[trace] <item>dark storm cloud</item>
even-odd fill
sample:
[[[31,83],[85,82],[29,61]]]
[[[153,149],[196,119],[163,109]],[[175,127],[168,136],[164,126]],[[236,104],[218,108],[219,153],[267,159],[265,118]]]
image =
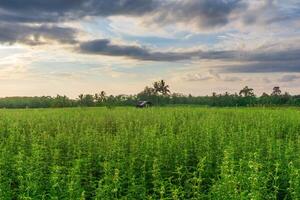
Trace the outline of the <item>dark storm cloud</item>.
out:
[[[70,28],[55,26],[49,26],[45,25],[37,26],[30,26],[18,24],[0,23],[0,43],[5,43],[10,44],[17,43],[21,43],[29,45],[35,45],[42,44],[46,41],[43,40],[51,40],[56,41],[62,43],[67,43],[72,44],[76,43],[75,37],[76,35],[76,30]]]
[[[20,22],[24,23],[37,22],[53,22],[63,20],[78,19],[82,17],[89,16],[101,16],[124,15],[141,15],[151,11],[158,6],[158,1],[154,0],[25,0],[0,0],[0,20],[8,22]]]

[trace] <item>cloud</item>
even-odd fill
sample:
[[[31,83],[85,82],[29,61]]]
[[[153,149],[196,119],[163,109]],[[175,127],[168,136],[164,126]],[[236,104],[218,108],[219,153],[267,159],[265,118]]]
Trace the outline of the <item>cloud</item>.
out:
[[[0,42],[12,44],[18,42],[33,45],[43,44],[42,38],[54,40],[63,43],[75,43],[75,32],[85,32],[81,29],[77,30],[63,26],[63,22],[75,21],[79,21],[88,16],[100,16],[105,17],[118,15],[133,16],[140,16],[153,10],[158,4],[158,0],[75,0],[52,0],[48,1],[30,0],[23,1],[21,0],[0,0]]]
[[[172,61],[185,60],[192,59],[193,56],[198,56],[196,55],[200,53],[196,51],[186,52],[155,52],[148,49],[144,47],[124,45],[112,44],[110,40],[105,39],[101,39],[99,40],[95,40],[81,43],[79,49],[80,53],[93,54],[113,56],[119,56],[128,57],[139,60],[160,61]]]
[[[85,0],[51,0],[47,1],[31,0],[26,0],[26,2],[19,0],[1,0],[0,5],[0,21],[29,23],[32,22],[54,22],[66,20],[78,19],[82,17],[89,16],[102,16],[125,15],[141,15],[151,11],[158,5],[158,1],[154,0]]]
[[[171,62],[183,60],[205,60],[229,62],[237,62],[240,64],[230,65],[224,64],[220,70],[225,72],[246,73],[275,72],[300,72],[300,48],[290,49],[277,49],[275,45],[272,50],[260,48],[255,50],[249,51],[229,50],[225,51],[204,51],[200,50],[176,52],[172,51],[162,52],[152,51],[147,48],[139,46],[122,45],[118,44],[114,44],[109,40],[104,39],[100,40],[95,40],[81,43],[79,47],[79,52],[87,54],[103,55],[129,57],[138,60],[161,61],[166,61]]]
[[[227,50],[229,51],[205,51],[197,50],[193,51],[171,52],[173,51],[165,52],[158,52],[152,51],[144,47],[113,44],[108,40],[96,40],[83,43],[80,46],[81,53],[128,57],[139,60],[160,61],[166,61],[171,62],[185,60],[198,60],[223,61],[225,64],[217,68],[220,72],[241,73],[263,73],[286,72],[300,72],[300,49],[278,49],[274,45],[273,50],[260,48],[255,50],[249,51]],[[207,80],[217,77],[215,76],[205,76],[197,74],[186,78],[190,80]],[[233,77],[223,77],[223,81],[240,81],[240,79]],[[236,62],[240,64],[226,65],[226,62]]]
[[[223,26],[229,23],[231,15],[236,11],[242,9],[246,9],[246,4],[239,0],[178,0],[170,1],[159,8],[160,9],[155,10],[153,16],[150,17],[151,20],[158,24],[165,25],[172,23],[177,23],[192,24],[196,26],[201,29],[208,29]]]
[[[81,30],[63,26],[60,22],[71,20],[79,20],[83,17],[90,16],[101,16],[106,17],[119,15],[126,16],[132,16],[142,18],[147,18],[150,23],[155,23],[163,26],[171,24],[181,23],[187,26],[191,25],[195,25],[200,29],[212,29],[222,27],[228,24],[233,23],[237,20],[241,21],[246,25],[265,24],[278,22],[291,19],[298,19],[300,15],[297,1],[287,0],[287,5],[281,2],[272,0],[255,0],[251,1],[243,0],[113,0],[53,0],[49,1],[29,0],[25,2],[21,0],[1,0],[0,5],[0,43],[12,44],[19,43],[30,45],[38,45],[48,43],[51,41],[75,45],[77,52],[85,54],[115,56],[131,58],[137,60],[147,61],[170,62],[189,60],[198,60],[223,61],[224,63],[220,71],[240,73],[285,72],[300,72],[300,49],[299,45],[291,47],[290,43],[279,49],[280,45],[275,45],[270,48],[259,48],[252,50],[237,50],[237,49],[206,51],[200,49],[192,50],[170,51],[154,50],[147,47],[135,45],[117,44],[107,39],[103,39],[87,41],[81,41],[77,39],[77,35]],[[229,61],[239,63],[234,65],[229,65],[225,63]],[[196,79],[204,78],[200,76]]]
[[[138,18],[147,23],[156,24],[163,26],[180,23],[187,27],[195,26],[202,30],[208,30],[221,27],[233,23],[237,20],[242,21],[245,25],[258,24],[267,24],[272,22],[282,21],[282,18],[287,19],[300,18],[299,9],[296,5],[300,5],[296,1],[288,0],[288,4],[290,5],[291,9],[280,9],[282,5],[272,0],[255,1],[239,0],[112,0],[53,0],[49,1],[29,0],[25,2],[21,0],[0,0],[0,16],[1,34],[2,38],[7,37],[23,38],[24,34],[19,30],[23,28],[25,33],[32,32],[43,32],[40,34],[47,35],[47,30],[43,31],[41,27],[49,27],[55,23],[55,26],[60,23],[73,20],[79,21],[88,16],[99,16],[103,17],[118,16],[130,16]],[[10,30],[12,26],[16,26],[16,33],[2,31],[4,26],[8,26],[5,28]],[[41,26],[40,30],[31,27],[31,31],[28,30],[33,24]],[[53,29],[50,33],[53,35]],[[61,39],[63,34],[60,34]]]
[[[199,50],[176,52],[168,51],[170,52],[156,52],[141,46],[135,46],[112,44],[111,41],[103,39],[104,40],[97,40],[80,43],[79,52],[89,54],[115,56],[129,57],[137,60],[160,61],[166,61],[171,62],[185,60],[208,60],[215,61],[217,60],[225,62],[238,62],[239,64],[226,65],[226,63],[217,69],[222,72],[243,73],[260,73],[283,72],[300,72],[300,49],[276,49],[275,46],[273,51],[269,49],[265,50],[261,48],[253,51],[240,51],[236,50],[220,51],[203,51]],[[189,77],[190,79],[203,80],[207,80],[211,78],[207,77],[203,77],[201,74],[193,77]],[[237,79],[228,78],[228,81],[237,81]]]
[[[287,23],[285,22],[295,21],[300,19],[300,15],[299,2],[291,0],[287,0],[283,2],[274,0],[195,0],[172,0],[166,1],[151,12],[151,15],[147,16],[147,23],[155,23],[162,26],[166,26],[172,24],[181,24],[185,27],[196,27],[199,31],[216,30],[223,30],[221,28],[225,26],[238,28],[239,29],[243,29],[246,27],[255,27],[264,28],[269,25],[274,24],[282,25],[281,22]]]
[[[23,25],[19,24],[1,23],[0,21],[0,43],[6,43],[10,44],[17,43],[21,43],[29,45],[34,45],[43,44],[48,42],[48,40],[56,41],[62,43],[67,43],[72,44],[76,43],[76,35],[77,31],[75,29],[57,26],[42,25],[36,26]]]
[[[123,16],[133,16],[138,17],[147,16],[148,22],[163,25],[167,25],[176,23],[191,24],[196,26],[201,29],[209,29],[224,26],[236,20],[241,20],[244,24],[248,25],[257,23],[262,24],[273,23],[279,21],[291,19],[299,15],[299,3],[291,0],[287,0],[288,4],[292,5],[292,8],[287,10],[281,9],[282,5],[278,2],[273,0],[252,1],[244,0],[53,0],[49,1],[29,0],[24,1],[20,0],[0,0],[0,21],[4,22],[19,23],[44,23],[72,20],[78,20],[88,16],[100,16],[105,17],[122,15]]]
[[[291,75],[285,75],[278,79],[279,82],[292,82],[296,80],[299,80],[300,78],[300,76],[299,75],[295,75],[289,74]]]
[[[243,80],[239,77],[233,76],[222,76],[217,72],[213,70],[209,70],[208,73],[190,73],[183,76],[183,80],[191,82],[200,81],[204,81],[213,80],[217,81],[232,82],[236,82],[241,81]]]
[[[193,82],[197,81],[201,81],[214,80],[214,77],[209,74],[204,74],[196,73],[194,74],[187,74],[183,76],[183,80]]]
[[[222,66],[222,69],[219,70],[223,72],[238,73],[274,73],[285,72],[296,73],[300,72],[300,58],[299,60],[287,61],[278,61],[278,58],[277,61],[261,62],[243,63],[229,66],[227,65]]]
[[[287,0],[283,2],[274,0],[265,0],[263,1],[251,1],[251,3],[249,3],[249,9],[248,9],[242,14],[241,19],[242,17],[242,22],[246,25],[253,25],[253,24],[265,26],[265,25],[269,25],[275,23],[290,21],[299,20],[300,18],[300,11],[299,6],[300,6],[299,2],[298,2],[291,0]]]

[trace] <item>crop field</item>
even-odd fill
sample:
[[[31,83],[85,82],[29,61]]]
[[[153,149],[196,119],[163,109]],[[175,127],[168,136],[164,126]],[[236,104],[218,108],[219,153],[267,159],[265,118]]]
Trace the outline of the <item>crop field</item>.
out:
[[[296,108],[267,109],[261,108],[215,108],[183,107],[140,109],[123,107],[114,109],[98,108],[4,110],[0,110],[0,199],[8,200],[13,199],[73,199],[142,199],[280,199],[300,199],[300,110]]]

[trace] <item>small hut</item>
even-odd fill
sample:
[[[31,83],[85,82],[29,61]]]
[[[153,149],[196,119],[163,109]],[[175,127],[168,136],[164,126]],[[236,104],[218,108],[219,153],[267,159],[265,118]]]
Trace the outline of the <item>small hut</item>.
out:
[[[148,101],[138,101],[136,105],[137,108],[147,108],[152,106],[152,103]]]

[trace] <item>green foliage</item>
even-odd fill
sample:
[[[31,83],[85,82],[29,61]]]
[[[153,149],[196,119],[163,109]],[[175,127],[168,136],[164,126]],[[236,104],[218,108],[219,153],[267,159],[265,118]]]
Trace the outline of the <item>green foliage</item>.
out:
[[[165,107],[146,109],[139,109],[123,107],[115,107],[115,109],[95,108],[5,110],[0,110],[0,200],[17,199],[49,199],[53,200],[76,199],[186,199],[295,199],[300,199],[300,111],[295,108],[247,108],[235,109],[231,108]]]
[[[0,108],[51,108],[74,107],[106,107],[110,109],[116,106],[135,106],[140,101],[149,101],[153,105],[159,106],[174,105],[198,105],[216,107],[242,107],[259,106],[263,107],[282,106],[300,106],[300,95],[293,96],[287,93],[281,94],[280,87],[274,87],[271,95],[263,93],[261,97],[255,96],[253,89],[247,86],[242,89],[239,93],[231,94],[227,92],[220,94],[213,93],[212,96],[199,96],[185,95],[177,93],[171,93],[169,89],[169,85],[166,84],[164,80],[153,83],[153,87],[146,86],[143,91],[135,95],[111,95],[107,96],[105,92],[102,91],[93,95],[89,94],[80,94],[77,99],[74,100],[67,97],[58,95],[55,97],[44,96],[40,97],[12,97],[0,98]]]

